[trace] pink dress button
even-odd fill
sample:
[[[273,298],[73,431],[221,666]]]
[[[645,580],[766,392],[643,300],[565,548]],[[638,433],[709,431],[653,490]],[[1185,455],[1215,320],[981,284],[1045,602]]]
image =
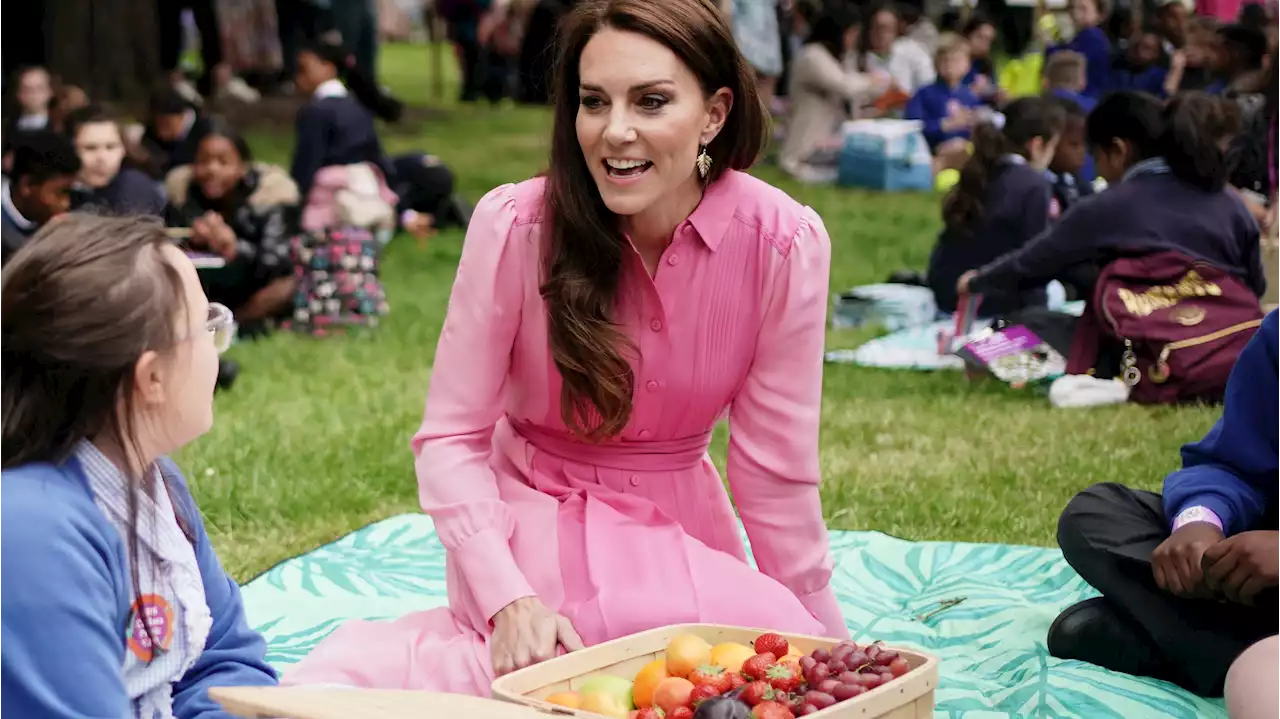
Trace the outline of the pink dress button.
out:
[[[659,387],[659,383],[655,380],[651,380],[646,383],[646,388],[650,391],[656,391]]]
[[[674,255],[669,256],[667,260],[668,264],[674,266],[679,264],[679,255]]]
[[[651,436],[651,432],[646,429],[642,429],[638,434],[639,438],[643,439],[647,439]]]
[[[661,331],[663,324],[661,320],[657,319],[653,319],[650,324],[651,329],[654,331]]]
[[[632,475],[629,480],[630,485],[633,487],[638,487],[640,483],[640,478],[636,475]]]

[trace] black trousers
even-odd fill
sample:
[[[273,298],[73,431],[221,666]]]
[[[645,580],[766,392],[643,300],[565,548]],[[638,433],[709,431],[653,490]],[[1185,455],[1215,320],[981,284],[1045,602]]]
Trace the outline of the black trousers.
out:
[[[161,69],[169,73],[178,68],[182,49],[183,34],[181,19],[182,10],[190,8],[200,36],[203,73],[198,84],[199,91],[206,94],[212,90],[212,69],[222,61],[222,47],[214,0],[162,0],[158,3],[159,15],[160,57]]]
[[[435,216],[437,228],[445,220],[443,216],[446,205],[454,191],[454,175],[444,164],[427,164],[423,153],[410,153],[391,158],[393,174],[391,186],[398,196],[398,214],[410,209]]]
[[[1149,638],[1178,684],[1202,696],[1222,696],[1224,679],[1232,661],[1253,643],[1277,632],[1277,593],[1271,588],[1258,597],[1257,608],[1208,600],[1182,599],[1159,589],[1155,584],[1151,562],[1152,551],[1170,535],[1160,495],[1107,482],[1090,488],[1071,499],[1060,518],[1057,538],[1068,563],[1145,636]]]

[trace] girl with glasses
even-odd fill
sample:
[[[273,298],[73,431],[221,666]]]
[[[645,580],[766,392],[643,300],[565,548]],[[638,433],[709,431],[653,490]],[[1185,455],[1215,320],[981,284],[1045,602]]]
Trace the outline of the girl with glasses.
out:
[[[50,224],[5,267],[0,284],[2,464],[0,487],[0,547],[7,580],[0,615],[6,651],[0,659],[0,710],[4,715],[55,717],[90,716],[229,719],[208,696],[210,686],[274,684],[277,677],[265,661],[265,642],[247,624],[237,586],[221,568],[182,474],[168,456],[210,430],[219,354],[229,345],[233,324],[228,309],[207,301],[191,261],[171,243],[158,219],[112,218],[75,213]]]

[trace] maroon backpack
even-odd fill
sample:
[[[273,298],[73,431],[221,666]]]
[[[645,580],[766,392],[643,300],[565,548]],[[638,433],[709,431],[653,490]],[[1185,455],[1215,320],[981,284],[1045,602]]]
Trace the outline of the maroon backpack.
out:
[[[1103,346],[1112,345],[1122,352],[1120,375],[1130,387],[1130,400],[1144,404],[1170,404],[1189,401],[1220,401],[1237,357],[1262,322],[1263,315],[1258,298],[1240,279],[1206,262],[1192,259],[1176,251],[1162,251],[1136,256],[1123,256],[1111,262],[1100,273],[1092,296],[1077,327],[1067,364],[1067,374],[1090,374]]]

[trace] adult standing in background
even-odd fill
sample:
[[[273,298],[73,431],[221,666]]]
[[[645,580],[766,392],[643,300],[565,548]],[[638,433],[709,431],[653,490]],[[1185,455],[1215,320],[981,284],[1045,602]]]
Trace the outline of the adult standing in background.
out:
[[[67,84],[78,86],[96,101],[120,101],[142,99],[163,75],[159,43],[158,8],[175,0],[43,0],[46,64],[50,72]]]
[[[379,41],[378,28],[378,12],[376,0],[328,0],[330,13],[335,27],[341,37],[342,45],[351,50],[357,64],[369,77],[377,78],[377,57]]]
[[[756,74],[758,94],[765,107],[771,108],[777,81],[783,70],[782,41],[778,21],[776,0],[731,0],[730,11],[733,33],[739,49]]]

